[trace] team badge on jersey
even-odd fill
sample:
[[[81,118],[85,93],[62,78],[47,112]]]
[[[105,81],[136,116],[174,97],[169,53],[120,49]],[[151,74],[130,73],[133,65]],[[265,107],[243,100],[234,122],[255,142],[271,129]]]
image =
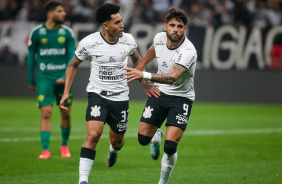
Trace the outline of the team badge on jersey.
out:
[[[61,44],[65,43],[66,38],[62,36],[61,36],[58,38],[58,42]]]
[[[42,44],[46,44],[48,41],[48,39],[46,38],[42,38],[41,41]]]
[[[42,102],[44,99],[44,95],[39,95],[38,97],[38,101]]]
[[[122,56],[121,59],[120,57],[121,62],[125,62],[124,61],[128,55],[128,52],[124,51],[125,52],[121,52]]]
[[[146,107],[145,108],[145,109],[143,113],[143,117],[146,118],[150,118],[152,115],[153,108],[150,108],[150,106]]]
[[[98,108],[97,105],[93,106],[95,107],[91,107],[92,111],[90,112],[91,116],[92,116],[96,117],[101,115],[100,107],[101,109],[100,105]]]

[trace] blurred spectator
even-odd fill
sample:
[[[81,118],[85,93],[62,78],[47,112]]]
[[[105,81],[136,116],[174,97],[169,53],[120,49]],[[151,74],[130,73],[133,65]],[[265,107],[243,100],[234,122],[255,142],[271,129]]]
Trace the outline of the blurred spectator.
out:
[[[20,2],[22,1],[10,0],[0,0],[0,21],[3,20],[11,20],[15,18],[20,8]]]
[[[29,11],[28,20],[31,21],[44,22],[46,20],[44,7],[44,2],[40,0],[30,0],[30,7]]]
[[[169,0],[153,0],[153,7],[154,11],[156,11],[158,16],[158,20],[159,22],[163,22],[165,21],[165,17],[168,12],[168,10],[171,5]]]
[[[213,15],[211,10],[204,6],[204,4],[199,2],[191,4],[188,14],[188,16],[189,22],[188,22],[190,26],[194,26],[205,27],[209,25],[212,25],[212,15]]]
[[[11,52],[9,45],[10,39],[6,37],[2,39],[3,45],[2,49],[0,51],[0,64],[3,65],[14,65],[18,63],[18,57],[16,53]]]
[[[224,24],[233,24],[234,22],[234,12],[235,6],[233,2],[229,0],[219,0],[215,5],[215,11],[213,24],[215,27],[220,26]]]
[[[29,12],[30,6],[28,1],[26,0],[24,2],[23,0],[22,6],[19,12],[18,13],[17,17],[16,15],[16,20],[23,21],[27,21],[28,19]]]
[[[158,22],[158,14],[153,8],[153,4],[152,0],[136,0],[132,13],[130,21],[130,24],[139,23],[150,23],[154,24]]]
[[[248,0],[234,0],[235,9],[234,12],[234,21],[235,25],[240,25],[242,24],[247,26],[251,25],[252,21],[252,15],[247,6]]]
[[[92,22],[95,20],[94,15],[94,10],[104,2],[103,0],[78,0],[72,2],[73,6],[73,8],[71,12],[71,16],[72,20],[70,21],[77,22]]]

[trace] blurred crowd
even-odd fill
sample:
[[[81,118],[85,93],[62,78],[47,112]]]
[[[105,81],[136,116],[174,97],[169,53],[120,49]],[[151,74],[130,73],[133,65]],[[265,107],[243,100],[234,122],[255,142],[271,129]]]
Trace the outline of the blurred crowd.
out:
[[[113,2],[121,5],[121,10],[126,26],[128,26],[133,23],[154,23],[163,22],[169,7],[176,7],[184,10],[189,18],[189,24],[195,26],[200,26],[202,27],[210,25],[215,27],[224,24],[229,24],[238,25],[243,24],[247,26],[254,26],[254,25],[262,27],[274,26],[282,23],[282,0],[63,0],[67,14],[67,20],[71,22],[95,22],[94,17],[95,10],[97,7],[105,2]],[[41,22],[45,20],[44,8],[44,4],[48,0],[0,0],[0,21],[11,20],[24,20]]]
[[[95,23],[95,9],[100,5],[106,2],[118,3],[121,7],[120,11],[123,17],[123,21],[127,29],[130,25],[138,23],[146,23],[150,24],[163,23],[169,7],[174,7],[183,9],[186,13],[189,19],[188,26],[204,27],[209,26],[217,27],[222,25],[229,24],[237,26],[240,25],[244,25],[249,28],[256,26],[263,28],[267,28],[282,24],[282,0],[62,0],[65,6],[65,10],[67,14],[66,20],[70,24],[78,22],[91,23]],[[0,0],[0,38],[2,42],[2,48],[0,48],[0,65],[5,60],[15,60],[15,55],[9,49],[8,40],[6,40],[7,44],[3,43],[3,36],[8,34],[11,22],[16,21],[23,22],[27,21],[34,22],[44,22],[46,18],[44,11],[44,4],[49,0]],[[2,56],[4,52],[5,56]]]

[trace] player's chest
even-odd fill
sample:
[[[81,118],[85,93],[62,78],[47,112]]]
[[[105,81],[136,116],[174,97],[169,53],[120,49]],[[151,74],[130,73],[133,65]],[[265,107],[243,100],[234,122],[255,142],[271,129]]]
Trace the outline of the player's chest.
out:
[[[40,35],[39,38],[39,42],[41,46],[46,47],[62,47],[66,45],[67,40],[65,35],[55,34],[47,34],[45,35]]]
[[[101,45],[90,48],[89,51],[90,60],[93,62],[102,63],[120,63],[126,61],[128,57],[130,51],[130,47],[125,45],[119,45],[121,44],[116,45],[102,44]]]
[[[179,58],[179,54],[178,50],[170,50],[165,47],[161,48],[156,48],[156,58],[158,63],[158,67],[162,69],[163,70],[169,70],[175,63],[178,59]]]

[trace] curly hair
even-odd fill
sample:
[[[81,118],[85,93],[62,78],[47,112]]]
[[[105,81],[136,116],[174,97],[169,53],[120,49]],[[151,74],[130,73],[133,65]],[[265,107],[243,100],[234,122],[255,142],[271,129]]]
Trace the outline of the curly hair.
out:
[[[174,8],[169,8],[169,12],[166,17],[165,20],[166,25],[170,20],[174,18],[178,21],[182,20],[181,21],[185,24],[183,25],[187,25],[188,21],[188,19],[184,12],[180,10],[178,10]]]
[[[95,20],[96,19],[98,23],[102,24],[104,22],[108,20],[111,20],[111,15],[114,14],[119,13],[120,9],[120,6],[116,4],[110,3],[106,3],[102,5],[96,10],[95,16]]]

